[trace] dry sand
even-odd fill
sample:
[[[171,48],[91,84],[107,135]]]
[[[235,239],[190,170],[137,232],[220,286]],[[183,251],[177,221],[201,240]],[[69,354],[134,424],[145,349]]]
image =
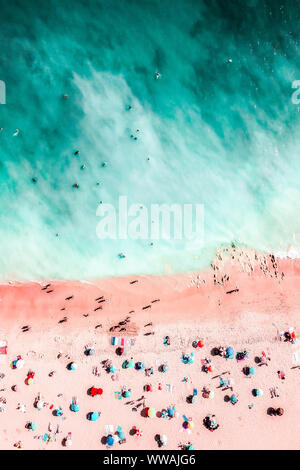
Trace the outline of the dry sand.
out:
[[[170,276],[143,276],[75,282],[13,283],[0,286],[0,302],[1,316],[0,339],[8,341],[8,354],[0,357],[0,372],[6,375],[0,382],[0,396],[6,399],[5,412],[0,413],[0,449],[13,449],[14,442],[21,441],[23,449],[64,449],[62,439],[72,432],[73,449],[107,449],[104,442],[105,424],[120,425],[126,436],[126,444],[114,444],[114,449],[158,449],[155,434],[166,434],[169,439],[165,449],[177,449],[180,443],[191,441],[196,449],[300,449],[299,392],[300,370],[293,361],[293,354],[300,350],[300,345],[279,341],[278,333],[292,326],[299,330],[300,260],[280,260],[233,247],[219,252],[210,269],[202,272]],[[211,350],[218,346],[233,346],[236,351],[247,349],[251,358],[241,362],[211,356]],[[235,381],[234,392],[240,398],[236,406],[223,400],[230,392],[220,390],[218,375],[226,371]],[[170,420],[157,417],[152,419],[142,416],[143,402],[146,407],[154,407],[158,412],[174,403],[179,416]],[[117,356],[111,342],[112,335],[135,339],[135,345],[128,348],[127,353],[121,357]],[[147,367],[154,367],[154,373],[150,378],[142,371],[122,369],[123,360],[132,358],[136,361],[144,361]],[[220,428],[210,433],[201,423],[207,413],[215,413]],[[119,377],[115,382],[102,367],[101,361],[111,359]],[[48,432],[49,422],[54,432],[58,424],[61,432],[49,443],[42,442],[41,436]],[[201,359],[211,357],[216,370],[207,374],[201,370]],[[130,399],[115,400],[115,393],[124,386],[129,386],[132,394]],[[258,367],[253,360],[264,350],[271,359],[267,366]],[[190,434],[182,429],[183,415],[193,418],[194,428]],[[39,392],[49,406],[39,411],[32,405]],[[187,366],[181,362],[181,353],[195,353],[195,363]],[[10,362],[19,355],[26,361],[22,369],[10,369]],[[285,411],[282,417],[267,416],[268,407],[282,407]],[[102,387],[104,392],[102,396],[90,397],[86,392],[91,386]],[[201,397],[202,386],[207,386],[216,393],[212,400]],[[242,372],[243,366],[256,366],[256,374],[249,379]],[[77,414],[69,410],[73,395],[77,397],[81,409]],[[99,421],[89,422],[85,416],[91,411],[101,411]],[[198,389],[198,400],[192,405],[185,400],[192,392],[194,387]],[[29,386],[24,383],[29,369],[35,372],[34,384]],[[191,342],[198,337],[204,339],[203,349],[194,349]],[[108,330],[130,316],[130,321],[113,332]],[[252,388],[261,388],[265,394],[261,397],[252,397]],[[143,437],[130,434],[133,425],[143,430]],[[88,357],[84,355],[85,346],[95,348],[95,355]],[[271,398],[269,388],[278,386],[279,398]],[[73,360],[79,365],[77,371],[69,371],[66,366]],[[25,429],[27,421],[37,423],[36,431]],[[165,373],[158,372],[158,368],[166,361],[170,369]],[[53,416],[52,410],[62,406],[63,417]],[[127,403],[142,398],[141,405],[133,412],[134,404]],[[281,381],[276,374],[279,369],[285,371],[286,379]],[[170,336],[171,346],[163,346],[163,337]],[[102,374],[97,378],[91,373],[95,365]],[[144,392],[144,384],[152,384],[153,392]],[[26,413],[17,410],[18,403],[26,405]],[[10,388],[16,383],[20,391],[15,392]],[[106,300],[102,304],[95,300],[100,297]],[[30,326],[29,331],[23,332],[21,327]],[[52,378],[48,375],[51,370],[56,371]],[[182,381],[183,377],[189,377],[188,383]],[[169,384],[173,384],[173,391],[169,392]],[[162,390],[158,390],[158,383],[162,383]],[[68,321],[59,323],[66,316]],[[49,288],[42,290],[49,283]],[[145,327],[150,322],[154,325]]]

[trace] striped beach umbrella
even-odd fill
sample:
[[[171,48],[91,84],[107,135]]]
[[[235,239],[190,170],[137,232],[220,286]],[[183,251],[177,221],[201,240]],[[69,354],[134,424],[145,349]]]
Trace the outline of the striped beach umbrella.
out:
[[[156,413],[154,408],[149,408],[148,411],[148,417],[153,418],[154,418]]]
[[[136,433],[135,433],[137,437],[142,437],[143,435],[143,431],[140,429],[136,429]]]

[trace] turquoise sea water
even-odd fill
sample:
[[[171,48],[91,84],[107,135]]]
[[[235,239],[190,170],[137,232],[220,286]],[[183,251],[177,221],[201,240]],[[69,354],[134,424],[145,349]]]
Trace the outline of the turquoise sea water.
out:
[[[0,237],[0,280],[60,278],[71,279],[139,273],[164,273],[168,267],[174,272],[203,267],[210,261],[217,246],[235,241],[256,248],[285,252],[290,244],[298,248],[300,228],[300,156],[300,109],[291,101],[293,80],[300,79],[299,37],[300,2],[296,0],[278,2],[257,0],[215,1],[170,0],[152,1],[94,0],[25,2],[21,1],[1,2],[0,27],[1,50],[0,77],[6,84],[6,105],[0,105]],[[99,202],[116,204],[120,195],[127,195],[129,203],[139,203],[149,207],[150,203],[201,203],[205,208],[204,245],[201,249],[186,241],[157,241],[151,246],[151,240],[99,240],[96,234],[97,218],[96,213]],[[125,260],[118,257],[120,252],[127,254]],[[156,81],[155,72],[162,74]]]

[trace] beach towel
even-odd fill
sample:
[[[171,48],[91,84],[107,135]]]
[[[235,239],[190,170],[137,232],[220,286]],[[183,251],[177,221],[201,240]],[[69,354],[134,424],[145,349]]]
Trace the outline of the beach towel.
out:
[[[105,432],[108,436],[109,435],[114,433],[114,426],[110,424],[111,425],[105,425]]]
[[[300,362],[300,350],[293,353],[293,363],[297,364],[298,363]]]
[[[0,341],[0,355],[6,355],[7,353],[7,342],[5,341]]]

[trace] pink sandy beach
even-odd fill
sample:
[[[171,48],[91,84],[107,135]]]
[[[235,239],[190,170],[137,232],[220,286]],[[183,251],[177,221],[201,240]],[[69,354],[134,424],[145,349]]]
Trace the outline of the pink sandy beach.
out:
[[[8,341],[7,355],[0,356],[0,373],[6,374],[0,381],[0,396],[7,400],[0,417],[0,449],[14,449],[13,444],[21,440],[22,449],[66,449],[61,441],[72,432],[72,449],[105,449],[105,425],[121,426],[126,438],[125,444],[115,443],[113,449],[158,449],[155,434],[165,434],[169,439],[165,449],[177,449],[182,442],[191,441],[195,449],[300,449],[300,405],[299,394],[300,372],[295,356],[300,350],[300,344],[280,341],[278,333],[292,326],[299,330],[300,259],[276,259],[274,268],[271,257],[234,249],[218,254],[208,271],[164,276],[143,276],[70,282],[12,283],[0,286],[1,340]],[[231,346],[237,351],[247,350],[251,357],[241,362],[211,355],[211,349],[220,346]],[[223,400],[230,393],[219,388],[219,378],[213,378],[227,371],[234,380],[233,391],[240,399],[235,406]],[[158,412],[174,404],[179,416],[169,420],[156,416],[151,419],[143,416],[143,407],[153,407]],[[112,336],[131,338],[136,341],[121,358],[115,354],[116,346],[111,345]],[[122,369],[123,360],[132,358],[154,368],[154,374],[147,378],[142,370]],[[220,426],[215,432],[208,432],[202,422],[207,413],[214,413]],[[112,374],[106,372],[100,363],[109,358],[117,369],[118,380],[112,380]],[[201,362],[203,358],[211,358],[215,368],[213,373],[203,373]],[[259,368],[253,360],[264,351],[272,360]],[[131,397],[118,400],[114,396],[124,385],[131,389]],[[194,427],[190,433],[182,429],[183,415],[193,418]],[[9,364],[20,354],[26,363],[22,369],[12,369]],[[39,392],[48,405],[40,411],[32,405]],[[181,353],[195,353],[195,364],[182,364]],[[103,388],[103,396],[90,397],[86,391],[93,386]],[[284,408],[284,416],[268,416],[268,407]],[[215,392],[214,399],[203,399],[201,391],[204,386]],[[100,418],[95,422],[87,421],[86,414],[92,411],[101,411]],[[256,366],[255,376],[246,377],[241,370],[246,366]],[[196,387],[199,399],[193,405],[185,400]],[[75,395],[81,410],[75,414],[69,407]],[[200,337],[205,342],[202,349],[194,349],[191,342]],[[33,385],[25,385],[28,370],[35,372]],[[130,433],[133,425],[143,431],[142,438]],[[263,390],[263,397],[253,397],[251,392],[255,387]],[[66,367],[72,360],[78,364],[78,370],[70,371]],[[85,347],[94,348],[95,354],[89,357],[84,354]],[[271,398],[270,387],[277,387],[279,397]],[[34,422],[38,427],[33,431],[25,428],[27,422]],[[63,417],[53,416],[52,411],[62,407]],[[168,363],[168,370],[165,374],[158,370],[162,363]],[[48,443],[41,440],[46,432],[54,438]],[[286,380],[278,379],[277,370],[285,371]],[[59,424],[60,433],[55,435],[47,430],[49,425],[54,432]],[[165,346],[162,340],[168,334],[171,345]],[[143,391],[146,384],[152,384],[153,392]],[[98,378],[91,372],[97,366],[101,374]],[[129,322],[110,331],[129,316]],[[17,411],[18,404],[25,405],[26,412]],[[23,332],[23,326],[30,326],[29,331]],[[14,385],[18,385],[18,391],[11,390]],[[50,378],[49,371],[56,371]],[[160,382],[163,390],[157,390]]]

